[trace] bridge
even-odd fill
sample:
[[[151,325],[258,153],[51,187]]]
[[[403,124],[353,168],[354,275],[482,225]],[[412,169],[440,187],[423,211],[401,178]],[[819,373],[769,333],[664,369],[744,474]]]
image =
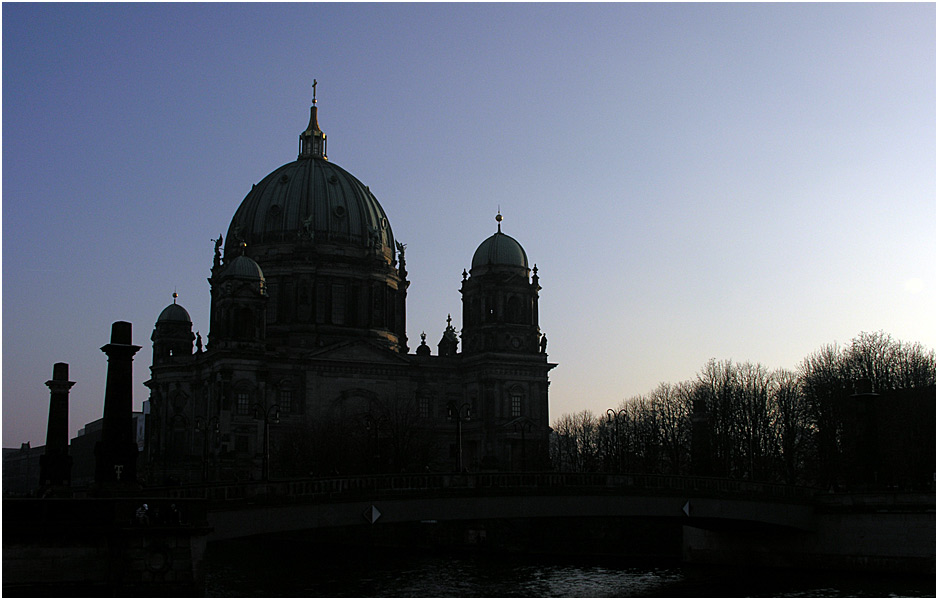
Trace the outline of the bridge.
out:
[[[783,567],[935,572],[935,492],[831,493],[812,488],[705,477],[634,474],[527,472],[521,473],[411,474],[288,480],[153,490],[154,494],[176,499],[202,498],[206,503],[210,542],[259,535],[294,535],[313,542],[425,547],[486,545],[492,548],[575,554],[604,554],[681,559],[686,562]]]
[[[690,563],[935,573],[935,491],[834,494],[815,489],[717,478],[635,474],[525,473],[409,474],[286,480],[149,488],[127,497],[5,500],[4,519],[4,592],[56,595],[63,589],[119,595],[149,585],[154,595],[193,595],[199,588],[206,543],[265,535],[297,538],[327,547],[336,544],[388,547],[468,547],[575,555],[598,554],[679,560]],[[149,503],[155,519],[146,527],[134,520],[134,511],[143,501]],[[156,517],[174,505],[175,521]],[[49,560],[72,566],[49,573]]]
[[[397,523],[475,522],[500,519],[577,518],[646,518],[670,520],[678,524],[709,528],[776,528],[811,531],[815,529],[815,489],[714,478],[634,474],[542,473],[412,474],[325,478],[177,487],[148,490],[155,497],[182,499],[202,498],[208,502],[208,523],[213,529],[209,541],[291,531]]]

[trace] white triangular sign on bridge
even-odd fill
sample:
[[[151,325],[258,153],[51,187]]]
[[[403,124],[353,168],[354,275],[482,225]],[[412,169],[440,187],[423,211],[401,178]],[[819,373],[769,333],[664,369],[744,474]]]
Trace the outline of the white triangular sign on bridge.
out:
[[[366,520],[373,524],[380,518],[381,514],[379,510],[373,505],[364,511],[363,516]]]
[[[685,515],[689,517],[691,509],[689,499],[685,504],[682,509]]]

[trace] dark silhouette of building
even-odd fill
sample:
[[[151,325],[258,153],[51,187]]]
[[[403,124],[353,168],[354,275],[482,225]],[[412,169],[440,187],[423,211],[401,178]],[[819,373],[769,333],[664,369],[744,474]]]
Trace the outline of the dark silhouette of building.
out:
[[[210,274],[211,312],[207,345],[193,328],[188,312],[174,300],[159,316],[154,329],[146,455],[151,482],[245,479],[357,471],[543,468],[547,463],[549,361],[538,321],[539,278],[520,243],[501,231],[501,214],[494,234],[480,244],[462,278],[463,347],[449,317],[434,357],[423,334],[419,347],[411,354],[406,333],[406,297],[409,284],[404,245],[395,239],[387,215],[368,186],[326,158],[326,137],[318,125],[315,91],[308,125],[300,135],[298,159],[274,170],[251,189],[234,214],[225,237],[217,238]]]
[[[39,488],[40,478],[40,461],[45,450],[44,446],[31,447],[30,442],[25,442],[18,448],[3,448],[3,466],[2,470],[3,496],[26,496],[35,494]]]

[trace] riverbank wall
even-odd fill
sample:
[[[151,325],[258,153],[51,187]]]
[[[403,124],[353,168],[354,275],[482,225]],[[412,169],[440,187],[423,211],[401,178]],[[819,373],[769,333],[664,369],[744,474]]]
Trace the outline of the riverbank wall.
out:
[[[822,569],[896,573],[913,573],[934,574],[936,559],[935,493],[878,493],[824,494],[816,498],[813,531],[777,529],[683,527],[682,557],[684,562],[694,564],[735,565],[781,568]]]
[[[44,597],[85,596],[140,597],[197,596],[204,590],[203,561],[209,529],[206,522],[205,502],[149,499],[147,519],[137,518],[143,499],[87,499],[3,499],[3,596]]]

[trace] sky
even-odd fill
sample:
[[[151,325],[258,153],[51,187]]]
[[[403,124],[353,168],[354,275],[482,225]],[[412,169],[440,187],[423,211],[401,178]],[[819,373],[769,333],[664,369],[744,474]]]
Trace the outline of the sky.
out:
[[[496,230],[495,215],[501,210],[503,231],[521,242],[541,278],[540,325],[549,338],[551,420],[587,408],[596,414],[665,383],[691,380],[711,357],[791,369],[826,343],[844,344],[861,332],[883,330],[899,340],[936,346],[936,6],[921,4],[17,4],[2,4],[2,444],[44,444],[53,363],[70,363],[70,436],[102,415],[110,325],[129,320],[139,352],[134,361],[134,410],[147,399],[152,327],[174,292],[207,340],[213,243],[254,183],[296,157],[299,133],[307,126],[313,77],[329,158],[369,186],[387,213],[395,238],[407,244],[409,337],[412,350],[424,330],[434,351],[450,313],[461,328],[461,275],[477,246]]]

